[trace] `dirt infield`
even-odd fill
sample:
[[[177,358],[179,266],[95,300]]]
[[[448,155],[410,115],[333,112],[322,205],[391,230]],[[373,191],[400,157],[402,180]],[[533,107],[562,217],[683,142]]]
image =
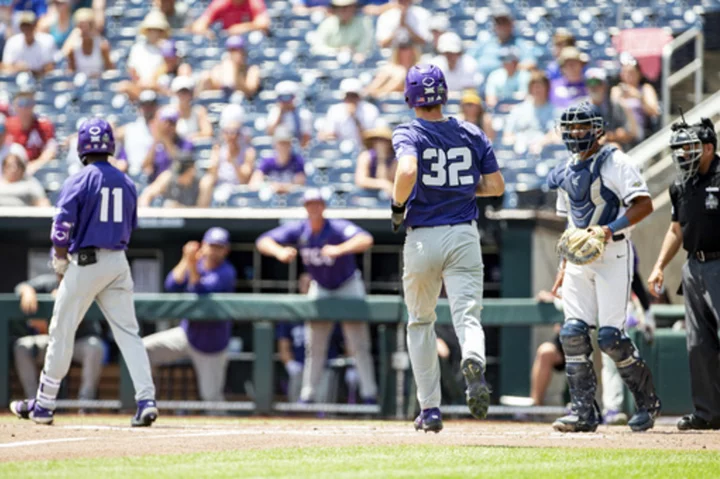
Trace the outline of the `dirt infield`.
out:
[[[163,417],[151,428],[130,428],[117,416],[67,416],[58,417],[54,426],[40,426],[8,416],[0,416],[0,461],[44,460],[77,458],[141,456],[147,454],[179,454],[200,452],[287,447],[315,447],[430,444],[437,445],[622,448],[696,450],[720,450],[720,432],[680,432],[670,425],[661,425],[646,433],[631,433],[627,427],[602,427],[593,434],[563,434],[554,432],[548,424],[499,422],[448,421],[440,435],[415,432],[410,422],[291,419],[179,418]]]

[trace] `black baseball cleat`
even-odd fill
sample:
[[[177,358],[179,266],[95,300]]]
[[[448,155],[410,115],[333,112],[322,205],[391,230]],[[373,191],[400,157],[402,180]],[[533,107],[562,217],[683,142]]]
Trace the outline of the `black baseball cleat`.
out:
[[[558,419],[553,422],[552,426],[554,430],[565,433],[586,432],[595,432],[602,421],[603,420],[596,403],[591,408],[583,407],[582,409],[588,412],[582,416],[577,412],[577,408],[573,407],[571,413]]]
[[[653,428],[655,420],[659,415],[661,410],[661,403],[660,399],[656,397],[653,405],[649,407],[640,408],[631,418],[628,422],[628,426],[635,432],[642,432]]]
[[[422,430],[425,432],[433,432],[438,433],[443,429],[442,416],[439,408],[430,408],[422,411],[417,417],[414,422],[414,426],[416,430]]]
[[[682,431],[693,430],[720,430],[720,418],[712,421],[708,421],[692,413],[684,416],[678,421],[677,428]]]
[[[483,372],[483,365],[477,360],[471,358],[467,358],[462,362],[461,367],[462,373],[465,378],[467,384],[466,397],[467,404],[470,411],[473,416],[478,419],[485,419],[489,410],[491,389],[486,383]]]

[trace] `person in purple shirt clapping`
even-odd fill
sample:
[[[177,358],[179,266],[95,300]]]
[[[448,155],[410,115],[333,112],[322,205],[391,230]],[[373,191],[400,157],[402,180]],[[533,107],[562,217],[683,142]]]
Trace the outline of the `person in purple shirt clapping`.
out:
[[[222,401],[226,376],[227,360],[227,348],[230,340],[232,321],[192,321],[184,319],[178,327],[150,335],[143,339],[152,367],[159,366],[188,358],[192,361],[196,374],[201,399],[207,401]],[[230,239],[228,231],[219,227],[213,227],[206,232],[201,245],[196,241],[190,241],[184,245],[182,258],[168,275],[165,282],[165,289],[169,292],[187,292],[201,294],[235,292],[236,270],[227,259],[230,248]]]
[[[277,127],[273,136],[274,148],[272,155],[261,159],[249,182],[250,189],[261,189],[267,183],[276,193],[286,193],[299,185],[305,185],[306,177],[304,170],[304,158],[292,149],[292,143],[293,135],[289,129],[282,125]]]
[[[263,255],[273,256],[283,263],[289,263],[295,260],[299,252],[306,270],[312,278],[307,296],[311,299],[336,298],[365,298],[365,287],[354,255],[367,251],[373,244],[373,236],[349,221],[340,219],[328,219],[324,218],[325,202],[318,189],[310,189],[305,193],[304,202],[309,217],[305,220],[284,224],[260,236],[255,244]],[[316,389],[322,376],[333,322],[308,321],[305,330],[306,355],[300,399],[303,403],[317,399]],[[368,324],[360,322],[343,322],[342,327],[348,353],[354,357],[360,380],[360,394],[364,403],[376,403],[377,390]]]

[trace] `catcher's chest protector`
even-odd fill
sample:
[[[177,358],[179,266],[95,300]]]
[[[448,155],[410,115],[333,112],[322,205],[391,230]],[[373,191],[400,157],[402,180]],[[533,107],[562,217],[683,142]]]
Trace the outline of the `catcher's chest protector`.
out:
[[[612,156],[617,148],[605,146],[591,159],[576,163],[568,162],[559,179],[560,188],[566,195],[569,211],[568,219],[574,227],[583,228],[595,225],[605,225],[616,219],[620,208],[620,200],[615,193],[605,186],[600,172],[603,164]]]

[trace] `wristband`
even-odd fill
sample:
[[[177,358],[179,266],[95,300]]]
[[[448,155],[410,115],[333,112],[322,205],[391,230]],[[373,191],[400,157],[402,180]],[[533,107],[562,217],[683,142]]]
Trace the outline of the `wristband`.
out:
[[[626,215],[618,218],[606,226],[611,230],[614,235],[618,231],[626,228],[630,226],[630,222]]]
[[[51,240],[54,245],[60,247],[67,247],[70,243],[70,233],[72,228],[72,224],[67,222],[59,222],[55,221],[52,228],[51,235]]]
[[[393,201],[391,205],[391,210],[392,208],[393,213],[402,213],[405,211],[406,207],[406,203],[400,204],[394,201]]]

